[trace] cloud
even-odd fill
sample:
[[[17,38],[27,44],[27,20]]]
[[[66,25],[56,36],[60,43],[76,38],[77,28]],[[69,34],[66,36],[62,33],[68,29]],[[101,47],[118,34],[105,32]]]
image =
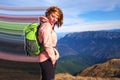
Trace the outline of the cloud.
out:
[[[111,10],[115,8],[116,6],[120,6],[120,0],[115,0],[117,1],[111,0],[76,0],[72,1],[68,0],[64,0],[62,1],[56,0],[56,2],[55,2],[57,5],[63,7],[61,8],[71,9],[75,9],[76,10],[77,8],[77,11],[87,11],[91,10],[89,11],[94,10]]]
[[[103,11],[107,12],[112,11],[117,7],[119,7],[120,9],[120,0],[115,0],[117,1],[111,0],[73,0],[75,1],[66,0],[58,1],[60,0],[55,0],[56,5],[58,5],[61,9],[62,7],[62,9],[64,13],[65,20],[64,21],[65,25],[70,25],[82,23],[88,19],[86,18],[81,18],[80,15],[88,12],[97,11]]]
[[[90,23],[86,23],[80,24],[69,26],[63,26],[60,28],[56,28],[56,30],[58,33],[61,32],[77,32],[86,31],[90,31],[103,30],[117,29],[120,29],[120,20],[115,20],[113,21],[102,21]]]
[[[0,0],[0,5],[13,6],[37,6],[35,7],[48,6],[55,5],[60,7],[64,11],[64,15],[68,17],[72,16],[76,16],[75,17],[82,13],[83,13],[96,10],[100,10],[103,11],[101,10],[105,11],[112,10],[117,7],[120,7],[120,0],[115,0],[117,1],[111,0],[73,0],[75,1],[71,0],[61,0],[63,1],[59,0]]]

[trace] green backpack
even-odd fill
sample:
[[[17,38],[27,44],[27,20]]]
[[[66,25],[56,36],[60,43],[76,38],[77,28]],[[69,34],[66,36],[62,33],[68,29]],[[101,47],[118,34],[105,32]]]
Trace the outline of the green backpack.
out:
[[[29,25],[25,28],[25,50],[27,53],[27,55],[35,55],[36,56],[40,54],[40,52],[44,51],[44,47],[43,44],[40,44],[38,38],[38,29],[40,26],[41,25],[37,23],[33,23]]]

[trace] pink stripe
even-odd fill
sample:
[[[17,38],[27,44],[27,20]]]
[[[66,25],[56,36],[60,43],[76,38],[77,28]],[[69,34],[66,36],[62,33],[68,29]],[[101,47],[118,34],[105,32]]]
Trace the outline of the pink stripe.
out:
[[[33,56],[19,55],[10,53],[0,52],[0,59],[9,60],[14,61],[27,62],[38,62],[38,56]]]

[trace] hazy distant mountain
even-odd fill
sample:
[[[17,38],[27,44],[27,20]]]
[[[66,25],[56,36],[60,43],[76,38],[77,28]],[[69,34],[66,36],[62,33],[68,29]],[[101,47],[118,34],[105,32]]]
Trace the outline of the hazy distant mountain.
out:
[[[86,59],[88,55],[89,57],[92,56],[98,59],[96,62],[99,62],[114,58],[120,58],[120,32],[116,32],[102,31],[89,31],[87,32],[82,32],[70,33],[66,35],[66,36],[62,38],[58,41],[58,45],[63,44],[68,46],[80,54],[85,54],[86,56],[87,54]],[[61,47],[61,50],[58,51],[62,54],[63,54],[63,51],[62,51],[63,49],[65,53],[64,54],[66,53],[67,54],[69,52],[66,48],[66,52],[64,48],[65,47]],[[74,52],[73,53],[74,55]]]
[[[62,33],[57,33],[57,37],[59,41],[60,38],[63,38],[67,33],[68,35],[68,32],[64,32]]]
[[[111,59],[113,60],[109,60],[103,63],[94,65],[92,66],[87,68],[78,74],[78,75],[83,76],[97,77],[116,77],[120,78],[120,59]]]
[[[120,32],[120,29],[114,29],[110,30],[105,30],[103,31],[114,32]]]
[[[58,46],[57,44],[57,49],[58,47],[60,52],[60,56],[64,57],[62,56],[75,55],[79,53],[67,45],[63,44],[59,44]],[[61,53],[62,53],[62,54],[61,55]]]

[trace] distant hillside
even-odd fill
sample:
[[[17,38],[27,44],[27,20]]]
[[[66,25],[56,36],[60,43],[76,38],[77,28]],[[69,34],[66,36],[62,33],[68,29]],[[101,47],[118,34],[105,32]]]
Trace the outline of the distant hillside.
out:
[[[92,56],[98,59],[97,60],[96,62],[106,61],[106,60],[114,58],[120,58],[120,32],[99,31],[88,31],[86,32],[82,32],[70,33],[66,35],[66,36],[62,38],[58,41],[58,45],[64,44],[61,46],[68,46],[78,53],[80,54],[84,54],[88,56]],[[58,49],[61,55],[66,54],[70,53],[69,52],[66,48],[66,52],[64,48],[64,47],[59,48],[58,46]],[[75,53],[71,51],[71,54],[73,54]],[[64,51],[64,52],[62,51],[63,49]]]
[[[120,78],[120,59],[111,59],[113,60],[108,60],[108,61],[103,63],[94,65],[85,69],[77,75],[81,76],[85,76],[96,77],[116,77]]]
[[[114,32],[120,32],[120,29],[114,29],[110,30],[105,30],[103,31]]]
[[[57,37],[59,41],[60,38],[62,38],[67,34],[69,33],[67,32],[63,32],[61,33],[57,33]]]
[[[59,48],[60,53],[63,53],[59,56],[64,57],[62,56],[75,55],[79,53],[67,45],[63,44],[58,44],[60,45],[57,45],[58,50]]]

